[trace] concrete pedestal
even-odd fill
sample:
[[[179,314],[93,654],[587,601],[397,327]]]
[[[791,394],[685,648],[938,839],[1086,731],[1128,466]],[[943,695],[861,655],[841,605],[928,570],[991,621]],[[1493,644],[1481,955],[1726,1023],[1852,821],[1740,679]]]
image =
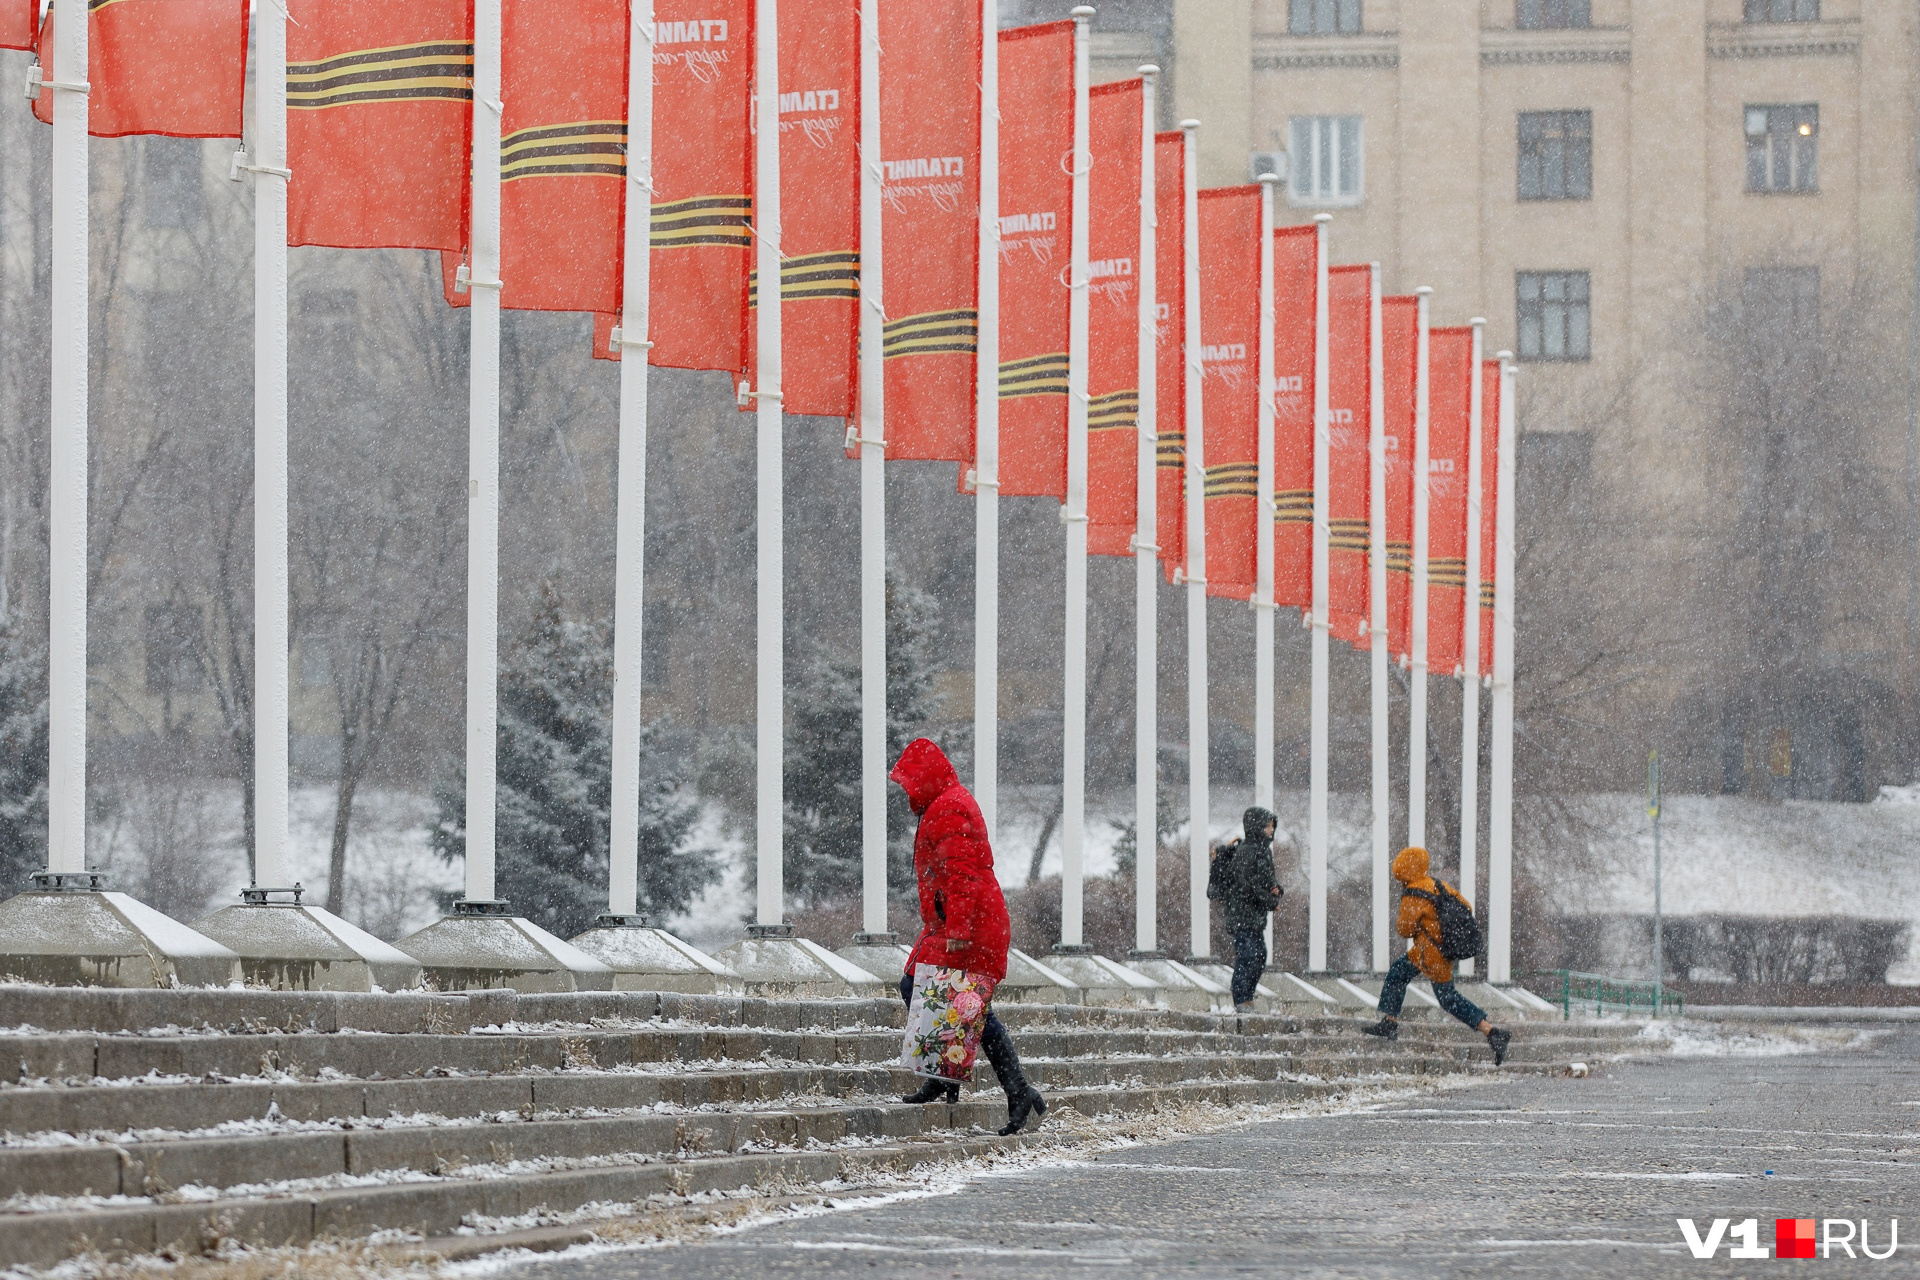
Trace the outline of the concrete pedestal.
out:
[[[851,943],[835,952],[839,958],[885,981],[891,980],[896,986],[911,953],[911,948],[899,940],[898,935],[892,933],[872,934],[862,933],[855,935]]]
[[[282,990],[319,991],[395,991],[421,986],[422,966],[411,956],[322,908],[294,900],[275,902],[266,898],[266,890],[245,891],[246,902],[220,909],[195,922],[195,929],[237,954],[247,983]]]
[[[1006,977],[995,987],[994,997],[996,1001],[1012,1001],[1035,1004],[1082,1004],[1084,994],[1077,983],[1049,965],[1018,949],[1009,949]]]
[[[593,927],[572,939],[572,945],[613,970],[613,990],[662,991],[696,994],[741,995],[745,990],[741,977],[725,965],[662,929],[652,927],[644,916],[602,915]]]
[[[104,890],[102,876],[82,874],[35,877],[43,887],[0,902],[0,974],[46,985],[124,987],[227,986],[241,981],[240,958],[217,942],[122,893]]]
[[[1155,1005],[1162,1002],[1162,990],[1156,982],[1109,958],[1092,953],[1090,949],[1063,950],[1056,948],[1045,959],[1046,967],[1070,979],[1081,989],[1083,1003],[1094,1005]]]
[[[422,964],[425,984],[431,989],[450,991],[508,988],[530,993],[613,990],[612,968],[524,918],[510,915],[506,903],[455,901],[455,912],[401,940],[395,945]]]
[[[749,995],[771,997],[829,998],[897,996],[897,987],[869,971],[838,956],[818,944],[791,936],[791,926],[751,926],[750,936],[720,951],[715,958],[741,976]]]
[[[1167,957],[1162,953],[1143,954],[1135,953],[1126,962],[1126,967],[1160,986],[1165,1001],[1170,1008],[1195,1011],[1231,1011],[1233,1007],[1230,988],[1191,967]]]
[[[1262,990],[1271,990],[1280,1007],[1287,1012],[1310,1016],[1338,1016],[1344,1011],[1340,999],[1325,990],[1321,984],[1288,972],[1270,972],[1263,978]]]

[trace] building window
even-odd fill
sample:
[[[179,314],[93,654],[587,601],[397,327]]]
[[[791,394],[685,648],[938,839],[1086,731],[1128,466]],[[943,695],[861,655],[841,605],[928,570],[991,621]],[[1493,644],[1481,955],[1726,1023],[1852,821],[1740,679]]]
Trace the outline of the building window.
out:
[[[1582,200],[1591,198],[1591,111],[1520,112],[1518,119],[1518,196],[1524,200]]]
[[[1516,25],[1521,29],[1544,29],[1585,28],[1591,25],[1589,0],[1517,0]]]
[[[1815,22],[1819,20],[1819,0],[1744,0],[1744,18],[1747,23],[1770,23]]]
[[[1520,272],[1516,278],[1516,311],[1519,357],[1528,360],[1551,361],[1577,361],[1590,359],[1590,294],[1589,273],[1584,271]]]
[[[1295,35],[1359,34],[1362,29],[1360,0],[1289,0],[1289,33]]]
[[[1357,116],[1313,116],[1290,118],[1289,193],[1292,203],[1308,205],[1356,205],[1362,198],[1362,118]]]
[[[1755,193],[1817,192],[1818,106],[1813,104],[1747,106],[1744,113],[1746,140],[1746,190]]]
[[[146,687],[149,693],[184,692],[198,689],[202,683],[198,652],[202,634],[203,614],[197,606],[175,604],[149,605],[145,612],[145,665]]]

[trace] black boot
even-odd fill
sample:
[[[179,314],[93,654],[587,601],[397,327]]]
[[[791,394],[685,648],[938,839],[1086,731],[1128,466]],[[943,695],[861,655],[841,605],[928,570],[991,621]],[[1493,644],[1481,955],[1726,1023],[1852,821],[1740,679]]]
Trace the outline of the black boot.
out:
[[[1367,1025],[1361,1029],[1363,1034],[1380,1037],[1389,1040],[1396,1040],[1399,1028],[1397,1020],[1389,1017],[1382,1017],[1378,1023]]]
[[[1511,1039],[1511,1033],[1503,1029],[1497,1028],[1491,1028],[1487,1036],[1495,1067],[1502,1065],[1505,1059]]]
[[[960,1085],[928,1077],[915,1093],[903,1097],[902,1102],[910,1104],[926,1104],[936,1101],[943,1100],[950,1105],[958,1103]]]
[[[1030,1119],[1043,1119],[1048,1106],[1041,1093],[1026,1079],[1011,1039],[997,1019],[993,1018],[988,1023],[981,1044],[1008,1099],[1009,1123],[998,1132],[1003,1136],[1009,1136],[1023,1129]]]

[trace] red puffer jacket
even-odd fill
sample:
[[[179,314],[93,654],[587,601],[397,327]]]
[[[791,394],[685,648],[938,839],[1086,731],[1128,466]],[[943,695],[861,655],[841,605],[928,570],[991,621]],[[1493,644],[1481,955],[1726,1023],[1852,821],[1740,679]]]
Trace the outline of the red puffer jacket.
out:
[[[1005,976],[1010,936],[1009,916],[996,876],[983,816],[973,796],[962,786],[944,753],[930,740],[921,738],[908,745],[890,775],[904,790],[919,820],[914,857],[924,931],[907,962],[908,974],[920,963],[957,968],[999,980]],[[949,939],[967,943],[963,948],[948,950]]]

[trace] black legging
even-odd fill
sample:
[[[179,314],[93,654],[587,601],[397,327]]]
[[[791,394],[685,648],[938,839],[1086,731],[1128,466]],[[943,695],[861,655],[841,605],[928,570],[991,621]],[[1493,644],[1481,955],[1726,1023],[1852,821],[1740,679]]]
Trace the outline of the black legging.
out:
[[[989,1005],[980,1045],[988,1058],[1004,1091],[1012,1098],[1026,1083],[1017,1052],[1009,1035]],[[910,1008],[913,983],[911,974],[903,974],[899,986],[902,999]]]

